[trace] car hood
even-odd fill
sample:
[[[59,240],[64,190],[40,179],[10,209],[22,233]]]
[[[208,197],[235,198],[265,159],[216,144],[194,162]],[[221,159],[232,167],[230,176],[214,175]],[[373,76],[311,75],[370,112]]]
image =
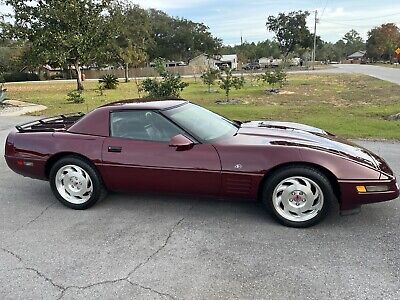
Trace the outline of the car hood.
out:
[[[251,121],[242,123],[234,139],[239,143],[280,145],[289,146],[306,147],[328,152],[349,158],[356,161],[370,166],[377,169],[381,169],[390,173],[392,172],[385,170],[387,165],[385,161],[368,150],[344,139],[341,139],[330,133],[318,128],[302,124],[289,122],[267,121]]]

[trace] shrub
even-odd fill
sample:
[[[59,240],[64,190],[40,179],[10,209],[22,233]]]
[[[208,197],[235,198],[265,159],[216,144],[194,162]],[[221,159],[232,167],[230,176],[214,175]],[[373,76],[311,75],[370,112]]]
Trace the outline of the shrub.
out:
[[[115,75],[111,74],[104,74],[99,81],[99,83],[103,85],[105,89],[116,89],[119,83],[118,79]]]
[[[210,69],[203,73],[201,77],[205,85],[206,84],[208,87],[208,92],[211,92],[211,85],[214,85],[215,81],[219,78],[220,74],[220,71],[217,69]]]
[[[77,104],[80,103],[84,103],[85,101],[84,97],[82,95],[82,91],[73,90],[67,94],[67,99],[65,99],[69,102]]]
[[[240,89],[245,85],[245,80],[243,76],[237,77],[236,77],[232,75],[232,71],[229,67],[224,70],[224,76],[220,75],[220,79],[221,83],[220,84],[220,88],[224,90],[226,95],[226,97],[229,101],[229,95],[231,88]]]
[[[63,74],[58,72],[59,73],[54,74],[50,76],[50,80],[63,79],[64,79],[64,75]]]
[[[160,98],[179,97],[181,91],[189,85],[188,83],[182,81],[181,75],[172,73],[166,70],[165,64],[163,60],[157,59],[155,68],[157,72],[162,78],[161,80],[148,78],[143,81],[139,89],[148,93],[148,97],[153,98]]]
[[[40,79],[38,75],[34,73],[15,72],[13,73],[4,73],[3,76],[4,82],[14,82],[33,81],[39,81]]]
[[[95,91],[98,96],[104,96],[104,89],[105,89],[104,85],[100,83]]]
[[[262,80],[272,86],[275,87],[275,85],[279,85],[280,88],[282,88],[286,82],[287,74],[284,70],[283,68],[277,68],[276,70],[272,71],[266,71],[266,73],[261,75],[260,78]]]

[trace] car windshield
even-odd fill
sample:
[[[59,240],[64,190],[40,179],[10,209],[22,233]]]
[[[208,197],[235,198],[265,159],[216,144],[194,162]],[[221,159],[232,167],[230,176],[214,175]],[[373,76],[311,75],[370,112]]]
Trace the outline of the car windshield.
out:
[[[237,132],[238,128],[234,123],[223,117],[199,106],[190,103],[178,107],[167,110],[163,112],[166,116],[186,130],[195,137],[199,138],[200,140],[208,142],[219,139],[225,136],[233,135]]]

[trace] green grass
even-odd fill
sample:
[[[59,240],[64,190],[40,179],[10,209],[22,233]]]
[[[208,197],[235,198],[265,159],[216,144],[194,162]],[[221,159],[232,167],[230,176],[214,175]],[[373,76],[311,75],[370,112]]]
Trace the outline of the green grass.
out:
[[[269,94],[265,92],[266,87],[254,80],[251,83],[249,77],[245,89],[231,92],[231,98],[243,100],[244,104],[238,105],[215,105],[215,100],[224,99],[224,93],[215,86],[212,93],[208,93],[205,85],[198,81],[189,80],[190,86],[182,92],[182,97],[230,118],[242,120],[249,120],[260,119],[294,121],[316,126],[348,138],[379,138],[400,140],[400,121],[387,121],[386,116],[400,112],[400,86],[362,75],[328,74],[319,75],[291,74],[288,78],[288,83],[284,89],[289,94]],[[134,82],[120,84],[117,90],[106,90],[104,96],[99,96],[95,91],[98,82],[92,81],[85,82],[86,89],[84,95],[86,102],[82,104],[68,104],[65,99],[68,92],[75,88],[75,82],[54,82],[42,82],[18,84],[6,84],[11,99],[26,101],[46,105],[49,109],[39,114],[52,115],[69,112],[81,111],[85,112],[105,103],[123,99],[138,98],[138,92]]]

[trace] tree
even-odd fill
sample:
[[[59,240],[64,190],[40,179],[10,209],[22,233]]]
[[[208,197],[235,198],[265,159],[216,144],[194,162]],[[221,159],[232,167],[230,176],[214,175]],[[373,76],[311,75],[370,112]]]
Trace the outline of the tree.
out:
[[[152,79],[148,78],[142,82],[141,89],[147,92],[150,98],[161,98],[180,97],[180,92],[189,85],[187,82],[183,82],[180,75],[171,73],[166,70],[165,63],[164,59],[157,59],[155,62],[155,67],[158,73],[162,78],[160,82],[157,78]]]
[[[353,29],[352,29],[344,35],[343,39],[345,43],[346,55],[347,56],[357,51],[364,50],[365,48],[365,44],[359,33]]]
[[[32,55],[43,64],[57,65],[59,66],[67,64],[74,66],[77,74],[77,90],[83,90],[81,69],[83,65],[89,65],[95,63],[99,55],[103,53],[106,46],[111,38],[111,28],[108,23],[107,15],[109,6],[111,0],[70,0],[66,1],[44,0],[38,1],[32,6],[32,1],[26,0],[5,0],[5,3],[11,6],[14,11],[14,22],[9,29],[13,37],[29,42]]]
[[[221,83],[220,84],[220,88],[224,90],[226,95],[227,100],[229,100],[229,95],[232,88],[239,89],[240,89],[244,86],[245,80],[243,76],[239,77],[237,77],[233,76],[232,71],[230,68],[225,68],[223,76],[221,73],[220,75],[220,79]]]
[[[312,46],[313,41],[313,37],[310,32],[306,25],[306,19],[309,15],[309,11],[299,11],[294,11],[287,14],[283,13],[279,13],[277,17],[273,16],[269,16],[266,25],[268,30],[274,32],[277,43],[278,42],[281,52],[285,58],[298,47],[307,48]]]
[[[208,91],[210,94],[211,90],[211,87],[219,77],[220,75],[220,71],[217,69],[211,69],[211,68],[204,72],[201,77],[205,85],[206,84],[208,87]]]
[[[221,48],[221,54],[231,54],[235,53],[239,56],[239,61],[245,62],[249,61],[253,62],[263,57],[273,57],[278,58],[281,54],[279,46],[277,42],[268,40],[256,43],[252,42],[253,43],[244,42],[243,44],[239,45],[232,46],[228,45]]]
[[[393,23],[388,23],[374,28],[368,32],[367,47],[367,56],[372,59],[377,60],[383,59],[392,61],[394,52],[400,45],[400,29]]]
[[[181,61],[179,60],[186,61],[202,53],[214,54],[218,53],[221,46],[221,40],[213,37],[206,25],[194,22],[181,18],[172,18],[162,11],[150,9],[149,14],[151,26],[151,30],[152,42],[149,48],[149,55],[151,60],[160,57],[162,57],[168,60]]]
[[[112,56],[111,61],[116,59],[116,62],[124,67],[125,71],[125,82],[129,82],[129,65],[137,66],[145,61],[148,56],[146,51],[150,40],[150,22],[147,11],[137,5],[115,2],[111,11],[111,21],[114,28],[115,38],[111,44],[111,50]]]
[[[282,88],[286,82],[287,75],[283,68],[279,67],[273,71],[266,71],[265,74],[261,74],[260,77],[261,80],[275,87],[276,84],[278,84],[280,88]]]

